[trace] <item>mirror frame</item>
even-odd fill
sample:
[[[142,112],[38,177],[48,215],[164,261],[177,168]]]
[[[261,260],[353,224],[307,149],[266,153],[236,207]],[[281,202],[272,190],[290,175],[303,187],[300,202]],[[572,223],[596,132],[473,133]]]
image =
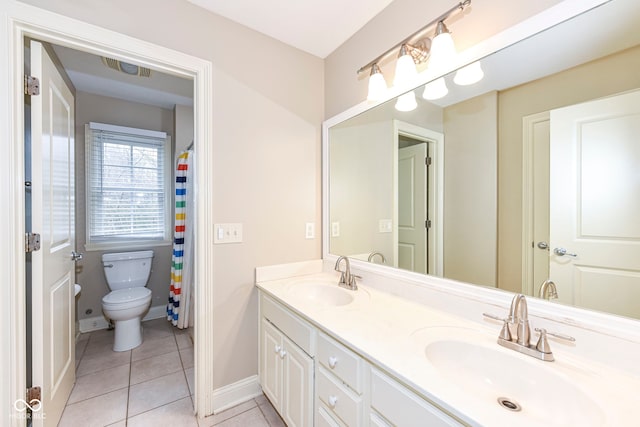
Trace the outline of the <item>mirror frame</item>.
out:
[[[419,75],[412,90],[469,64],[510,46],[601,5],[613,0],[566,0],[485,40],[460,53],[455,61],[440,73],[431,72],[427,69]],[[461,296],[476,298],[501,306],[509,301],[514,293],[504,290],[480,286],[435,276],[418,273],[355,259],[351,259],[351,267],[360,271],[373,273],[391,279],[398,279],[437,288],[442,291]],[[322,128],[322,250],[323,260],[333,266],[338,256],[329,252],[330,230],[329,193],[330,189],[329,174],[329,131],[331,127],[389,101],[407,91],[390,88],[385,98],[375,103],[364,101],[324,121]],[[540,314],[563,323],[579,318],[581,324],[586,325],[598,330],[612,332],[617,335],[621,332],[638,336],[638,320],[572,306],[555,304],[539,299],[532,299],[530,303]]]

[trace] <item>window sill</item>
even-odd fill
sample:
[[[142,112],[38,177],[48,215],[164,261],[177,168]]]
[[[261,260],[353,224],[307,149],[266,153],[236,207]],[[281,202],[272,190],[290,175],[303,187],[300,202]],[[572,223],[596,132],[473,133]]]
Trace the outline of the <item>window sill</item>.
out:
[[[111,242],[89,243],[85,243],[85,251],[92,252],[90,251],[121,250],[127,251],[131,250],[146,249],[153,247],[160,247],[172,245],[172,241],[163,240],[163,241],[154,240],[152,241],[137,241],[133,242],[117,241]]]

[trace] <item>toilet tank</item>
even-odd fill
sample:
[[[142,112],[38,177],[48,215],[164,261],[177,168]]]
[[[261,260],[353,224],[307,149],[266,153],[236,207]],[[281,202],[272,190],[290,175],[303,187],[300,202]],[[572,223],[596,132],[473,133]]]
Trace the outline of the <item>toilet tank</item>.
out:
[[[108,285],[111,291],[115,290],[136,287],[144,287],[148,281],[151,269],[151,265],[154,254],[151,249],[146,251],[142,251],[115,253],[106,253],[102,255],[102,259],[103,267]]]

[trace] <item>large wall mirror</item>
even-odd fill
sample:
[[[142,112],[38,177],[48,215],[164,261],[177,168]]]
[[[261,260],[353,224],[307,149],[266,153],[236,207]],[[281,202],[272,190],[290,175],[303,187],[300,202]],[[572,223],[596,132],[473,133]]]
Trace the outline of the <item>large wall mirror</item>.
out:
[[[329,253],[402,269],[535,296],[554,298],[551,286],[540,289],[543,282],[552,279],[557,289],[557,302],[640,319],[640,30],[640,3],[634,0],[613,0],[480,60],[485,78],[467,87],[455,84],[455,72],[437,81],[449,89],[444,97],[429,96],[432,83],[413,90],[419,106],[411,111],[398,111],[396,98],[329,127],[326,142],[328,146],[328,217],[325,221]]]

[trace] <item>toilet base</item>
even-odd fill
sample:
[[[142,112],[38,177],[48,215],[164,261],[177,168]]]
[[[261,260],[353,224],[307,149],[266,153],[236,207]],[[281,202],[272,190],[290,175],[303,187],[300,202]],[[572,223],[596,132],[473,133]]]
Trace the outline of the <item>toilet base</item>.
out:
[[[135,318],[127,320],[114,321],[115,325],[115,332],[113,350],[117,352],[127,351],[137,347],[142,343],[143,333],[143,329],[141,323],[141,317],[135,317]]]

